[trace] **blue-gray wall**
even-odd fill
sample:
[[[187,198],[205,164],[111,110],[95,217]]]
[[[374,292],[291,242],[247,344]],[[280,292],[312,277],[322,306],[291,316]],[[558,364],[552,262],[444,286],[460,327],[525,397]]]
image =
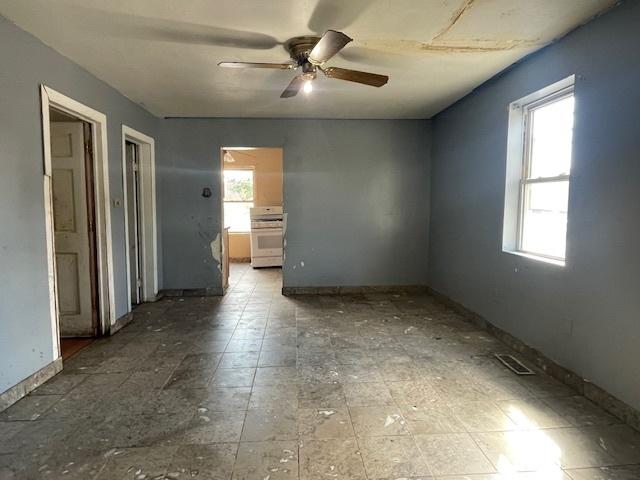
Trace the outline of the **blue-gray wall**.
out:
[[[430,121],[221,119],[173,119],[163,122],[165,147],[158,162],[158,193],[161,204],[164,288],[189,288],[220,287],[220,277],[216,262],[212,257],[211,244],[220,230],[220,147],[245,146],[284,147],[284,203],[287,214],[286,255],[284,270],[284,286],[340,286],[425,284],[426,279],[430,185],[429,179]],[[203,187],[210,187],[214,194],[208,199],[201,196]]]
[[[154,117],[107,85],[0,16],[0,167],[0,362],[0,394],[53,360],[48,292],[43,189],[43,164],[40,96],[39,87],[44,84],[107,115],[108,124],[109,178],[111,197],[122,199],[121,144],[121,124],[125,124],[156,138],[161,120]],[[126,269],[123,207],[111,208],[114,258],[116,318],[127,312]]]
[[[286,277],[288,285],[311,286],[425,284],[428,240],[430,124],[426,121],[160,120],[10,22],[0,16],[0,89],[3,93],[0,114],[0,157],[3,165],[0,180],[0,314],[0,394],[53,360],[48,294],[43,188],[43,164],[39,88],[42,83],[105,114],[108,122],[109,178],[111,197],[122,199],[121,127],[123,123],[156,138],[160,285],[166,288],[199,288],[220,286],[219,271],[211,253],[211,243],[220,228],[219,181],[220,170],[219,153],[222,145],[283,146],[285,159],[285,203],[288,214]],[[116,318],[127,312],[124,209],[111,206]],[[200,194],[204,186],[211,186],[215,195],[205,200]]]
[[[635,407],[640,408],[640,171],[640,63],[637,56],[640,43],[640,2],[629,2],[581,28],[554,45],[534,55],[437,116],[433,123],[434,145],[432,153],[432,200],[429,285],[479,314]],[[564,268],[518,257],[501,251],[504,198],[508,103],[572,74],[577,75],[573,165],[569,207],[567,264]]]

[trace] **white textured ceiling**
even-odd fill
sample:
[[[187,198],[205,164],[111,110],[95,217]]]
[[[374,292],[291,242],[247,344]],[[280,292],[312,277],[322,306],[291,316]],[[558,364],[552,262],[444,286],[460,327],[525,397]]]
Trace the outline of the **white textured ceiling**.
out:
[[[0,0],[0,13],[158,116],[377,118],[424,118],[432,116],[523,56],[535,51],[616,3],[614,0],[67,0]],[[341,30],[355,40],[327,64],[390,75],[389,83],[380,89],[319,76],[313,93],[284,100],[278,97],[295,73],[287,70],[235,70],[218,68],[218,61],[284,62],[289,60],[282,43],[294,36],[323,33],[327,29]]]

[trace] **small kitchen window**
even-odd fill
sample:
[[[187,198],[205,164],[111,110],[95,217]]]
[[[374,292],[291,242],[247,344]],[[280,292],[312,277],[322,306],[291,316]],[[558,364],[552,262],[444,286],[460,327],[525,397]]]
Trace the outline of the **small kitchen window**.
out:
[[[565,80],[510,104],[508,160],[507,165],[507,181],[505,201],[505,230],[503,240],[504,250],[563,265],[565,261],[569,190],[572,152],[574,116],[574,89],[573,76]]]
[[[251,169],[223,169],[224,191],[224,217],[225,227],[228,227],[230,232],[237,233],[246,233],[250,232],[250,210],[254,205],[254,171]]]

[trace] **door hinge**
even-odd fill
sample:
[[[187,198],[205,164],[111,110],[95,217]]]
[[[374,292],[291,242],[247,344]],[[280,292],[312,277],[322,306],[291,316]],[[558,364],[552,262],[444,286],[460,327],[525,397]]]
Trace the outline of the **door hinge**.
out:
[[[132,168],[134,172],[137,172],[138,170],[138,165],[137,161],[134,160],[132,163]]]
[[[142,287],[142,282],[141,278],[139,278],[136,280],[136,284],[138,288]]]

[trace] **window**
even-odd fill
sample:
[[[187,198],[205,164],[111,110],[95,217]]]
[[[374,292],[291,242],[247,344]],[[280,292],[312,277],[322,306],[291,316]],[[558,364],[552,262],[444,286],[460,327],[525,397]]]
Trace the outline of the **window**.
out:
[[[507,184],[505,204],[505,249],[528,255],[563,263],[565,258],[568,202],[573,137],[574,107],[573,77],[511,104],[508,158]],[[509,220],[515,220],[515,239],[509,239]],[[508,185],[515,180],[518,185]],[[515,215],[508,211],[516,209]]]
[[[249,169],[237,170],[226,169],[223,171],[224,189],[224,215],[225,227],[229,227],[230,232],[250,232],[250,210],[254,205],[254,171]]]

